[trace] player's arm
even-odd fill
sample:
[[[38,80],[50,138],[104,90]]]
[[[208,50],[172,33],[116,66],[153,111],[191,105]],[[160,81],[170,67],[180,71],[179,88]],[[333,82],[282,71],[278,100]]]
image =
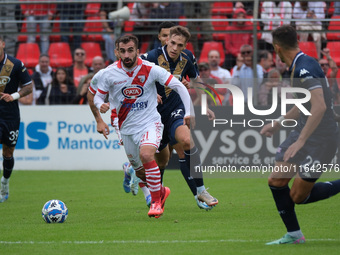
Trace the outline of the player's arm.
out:
[[[29,84],[24,86],[17,92],[11,94],[5,93],[0,93],[0,100],[4,100],[6,102],[11,102],[17,100],[22,97],[24,97],[28,95],[33,92],[33,87],[32,82]]]
[[[296,142],[291,145],[287,150],[284,156],[284,160],[286,161],[290,158],[295,156],[296,154],[303,146],[312,133],[313,133],[320,123],[327,108],[324,100],[324,96],[322,88],[317,88],[310,91],[311,93],[311,97],[310,101],[311,105],[311,109],[310,111],[311,115],[308,118],[305,125],[300,134]]]
[[[92,113],[96,121],[97,125],[97,132],[101,133],[107,139],[108,139],[107,135],[110,133],[108,125],[102,119],[98,109],[97,108],[94,103],[94,94],[89,90],[88,89],[87,95],[88,103],[90,107]]]

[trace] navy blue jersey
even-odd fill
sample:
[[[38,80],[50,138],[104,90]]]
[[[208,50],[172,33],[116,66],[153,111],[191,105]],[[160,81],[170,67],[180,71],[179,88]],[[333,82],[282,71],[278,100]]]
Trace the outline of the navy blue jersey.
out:
[[[6,54],[5,55],[4,60],[0,62],[0,87],[4,87],[4,93],[12,94],[18,91],[19,86],[25,86],[31,84],[31,78],[26,68],[23,63],[19,60]],[[13,120],[20,119],[20,115],[19,111],[18,100],[15,100],[11,102],[5,102],[4,100],[0,100],[0,120]]]
[[[180,54],[179,58],[174,62],[172,60],[167,54],[166,45],[161,48],[155,49],[141,56],[142,59],[145,59],[158,65],[169,71],[172,74],[181,81],[181,80],[187,76],[192,79],[197,78],[199,74],[197,65],[196,60],[192,53],[188,50],[183,50]],[[162,115],[162,120],[171,114],[176,107],[182,103],[180,96],[174,91],[166,87],[156,83],[157,87],[157,92],[162,98],[163,104],[159,104],[157,108],[158,112]]]
[[[324,96],[324,100],[327,108],[322,119],[320,123],[311,136],[322,136],[322,137],[326,136],[333,135],[337,132],[337,125],[334,119],[333,110],[331,91],[330,90],[327,79],[324,74],[318,62],[313,58],[301,52],[296,55],[296,56],[289,70],[291,71],[292,85],[294,87],[298,87],[306,89],[310,91],[317,88],[322,88]],[[296,129],[299,133],[302,130],[306,123],[308,117],[301,112]],[[312,104],[308,102],[303,105],[309,112]],[[297,98],[305,96],[297,93]]]

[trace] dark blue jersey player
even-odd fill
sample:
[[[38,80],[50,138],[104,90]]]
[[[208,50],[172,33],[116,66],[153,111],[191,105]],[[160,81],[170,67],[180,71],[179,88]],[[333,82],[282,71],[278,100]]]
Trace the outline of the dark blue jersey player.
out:
[[[263,135],[270,136],[280,128],[280,124],[285,119],[296,119],[298,124],[295,129],[279,147],[277,151],[275,167],[279,171],[273,171],[270,176],[268,182],[277,208],[288,232],[282,238],[269,243],[267,245],[278,244],[291,244],[304,243],[305,239],[302,233],[294,210],[295,204],[305,204],[314,202],[328,198],[340,192],[340,180],[329,182],[321,182],[315,183],[320,176],[325,165],[330,164],[335,155],[337,148],[338,132],[338,128],[333,115],[332,103],[331,96],[328,84],[320,65],[312,58],[300,51],[298,44],[296,30],[292,27],[287,25],[278,28],[272,32],[274,49],[284,63],[290,66],[291,78],[292,86],[305,89],[309,91],[311,95],[310,100],[302,106],[312,115],[303,114],[304,109],[299,110],[298,106],[294,106],[285,116],[282,116],[273,124],[266,125],[261,131]],[[290,189],[288,185],[290,181],[297,173],[299,175],[294,181]],[[305,97],[300,92],[297,97]]]
[[[219,202],[218,200],[210,195],[206,190],[204,185],[202,175],[197,178],[193,178],[190,173],[196,165],[200,165],[200,159],[198,150],[191,138],[189,127],[183,125],[184,109],[182,101],[177,93],[161,85],[157,85],[157,91],[162,99],[162,103],[158,105],[158,110],[161,115],[162,121],[164,125],[164,130],[161,145],[159,149],[161,151],[159,155],[156,155],[158,164],[163,171],[169,159],[167,144],[170,143],[176,151],[178,153],[181,171],[195,198],[199,207],[205,209],[210,209]],[[170,28],[170,34],[167,43],[163,47],[150,51],[141,57],[166,69],[182,81],[184,77],[188,77],[192,80],[200,82],[199,74],[195,58],[191,52],[185,49],[187,43],[190,38],[190,34],[187,28],[180,26],[175,26]]]
[[[0,143],[2,143],[3,165],[3,175],[1,179],[0,202],[3,202],[7,200],[9,195],[9,179],[13,170],[14,162],[13,154],[16,144],[18,138],[20,121],[20,116],[18,103],[18,99],[32,93],[32,84],[31,79],[23,63],[19,60],[7,55],[4,51],[5,43],[2,37],[0,35]],[[18,91],[19,85],[21,88],[19,92]]]

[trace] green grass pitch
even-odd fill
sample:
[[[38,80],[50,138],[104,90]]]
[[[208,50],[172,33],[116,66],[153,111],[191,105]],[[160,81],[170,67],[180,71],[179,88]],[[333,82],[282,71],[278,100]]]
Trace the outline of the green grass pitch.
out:
[[[286,231],[276,210],[266,179],[233,179],[229,178],[205,179],[205,183],[211,193],[219,199],[219,204],[209,213],[198,208],[180,172],[175,170],[165,172],[165,184],[170,187],[171,193],[166,203],[164,215],[159,219],[147,217],[148,210],[141,190],[135,198],[131,193],[127,194],[122,189],[123,171],[15,171],[12,176],[10,187],[10,199],[0,205],[0,254],[100,254],[268,254],[338,254],[340,246],[340,195],[314,204],[295,206],[302,230],[307,240],[307,244],[295,245],[265,246],[265,242],[280,238]],[[64,224],[46,224],[41,217],[41,210],[44,203],[51,199],[59,199],[65,202],[69,210],[69,216]]]

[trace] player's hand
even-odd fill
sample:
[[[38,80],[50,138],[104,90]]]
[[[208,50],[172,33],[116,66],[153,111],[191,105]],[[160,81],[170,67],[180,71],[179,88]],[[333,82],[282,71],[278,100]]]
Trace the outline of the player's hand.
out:
[[[110,133],[108,125],[103,121],[102,121],[98,123],[97,124],[97,132],[103,134],[103,136],[107,139],[109,138],[107,137],[109,134]]]
[[[159,104],[163,104],[162,99],[162,98],[158,93],[157,96],[157,103]]]
[[[280,124],[278,122],[274,121],[275,122],[269,123],[264,126],[263,127],[260,132],[261,135],[265,135],[266,137],[270,137],[276,132],[280,129]]]
[[[10,102],[14,101],[12,96],[10,94],[1,92],[0,95],[0,97],[1,95],[0,100],[4,100],[6,102]]]
[[[185,116],[184,118],[184,122],[183,124],[188,126],[189,129],[192,128],[196,127],[195,126],[195,117],[193,116]]]
[[[100,110],[101,113],[106,113],[110,108],[109,104],[107,103],[105,103],[101,105]]]
[[[207,111],[207,115],[209,120],[214,120],[215,119],[215,115],[213,111],[208,108]]]
[[[295,156],[299,150],[303,147],[305,143],[303,141],[297,140],[297,141],[293,143],[293,144],[289,146],[284,155],[283,160],[286,162],[291,158]]]
[[[184,77],[182,80],[183,81],[181,81],[184,86],[188,89],[190,89],[190,82],[185,79]]]

